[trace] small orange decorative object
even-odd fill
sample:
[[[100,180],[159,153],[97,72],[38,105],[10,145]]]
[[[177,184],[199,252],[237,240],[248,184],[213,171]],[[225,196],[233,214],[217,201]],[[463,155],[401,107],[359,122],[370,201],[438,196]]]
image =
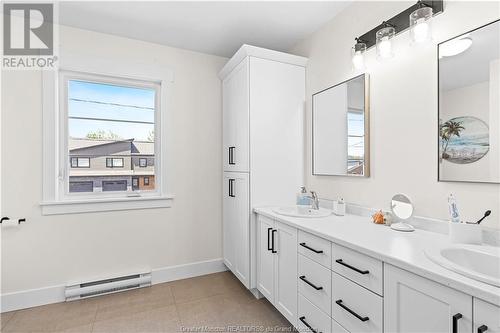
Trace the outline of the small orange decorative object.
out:
[[[383,224],[385,223],[384,219],[384,215],[382,211],[380,210],[373,215],[372,214],[372,219],[375,224]]]

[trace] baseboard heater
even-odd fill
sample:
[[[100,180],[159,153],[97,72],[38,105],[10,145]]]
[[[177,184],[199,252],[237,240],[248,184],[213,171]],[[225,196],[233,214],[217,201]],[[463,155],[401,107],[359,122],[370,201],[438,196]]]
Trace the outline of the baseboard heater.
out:
[[[151,285],[151,272],[138,273],[130,274],[114,277],[98,280],[79,283],[68,285],[65,288],[65,295],[66,301],[70,301],[80,299],[92,297],[124,291],[139,288],[146,287]]]

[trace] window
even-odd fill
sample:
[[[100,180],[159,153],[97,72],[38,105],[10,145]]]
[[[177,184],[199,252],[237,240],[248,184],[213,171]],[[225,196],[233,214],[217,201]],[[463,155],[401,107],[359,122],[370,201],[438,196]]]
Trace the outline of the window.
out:
[[[365,113],[351,110],[347,113],[347,117],[348,139],[348,174],[358,174],[363,172],[364,158],[364,114]]]
[[[103,192],[131,192],[137,190],[137,187],[126,185],[131,184],[134,173],[132,159],[135,154],[146,154],[155,157],[155,114],[157,107],[157,86],[153,84],[146,84],[141,81],[134,81],[103,77],[81,77],[76,74],[66,76],[64,82],[67,92],[65,99],[67,106],[67,129],[68,155],[79,154],[90,155],[95,162],[91,167],[88,158],[82,162],[78,159],[71,158],[71,165],[76,164],[78,168],[87,168],[87,171],[69,172],[69,183],[75,179],[96,182],[102,178],[106,179],[98,186],[88,187],[89,191],[99,196]],[[68,192],[83,192],[82,187],[75,191],[73,187],[68,187]],[[147,159],[141,158],[138,163],[147,167]],[[126,170],[121,171],[109,170],[117,168]],[[106,155],[118,155],[119,157],[106,157]],[[155,190],[153,185],[148,191]]]
[[[70,161],[71,165],[71,168],[90,168],[90,158],[86,157],[71,157]]]
[[[168,91],[173,83],[173,73],[163,65],[138,63],[118,58],[77,54],[65,54],[59,61],[59,70],[42,72],[43,98],[43,162],[43,198],[41,205],[43,215],[145,208],[171,207],[173,197],[166,192],[166,181],[162,169],[167,158],[164,129],[168,128],[166,121]],[[138,168],[137,155],[147,158],[147,170]],[[150,177],[150,187],[142,188],[144,175]],[[138,186],[134,186],[132,178],[138,178]],[[106,158],[119,158],[124,160],[110,161]],[[83,156],[86,160],[71,159]]]
[[[106,167],[111,168],[123,168],[124,166],[124,159],[122,158],[106,158]]]
[[[147,167],[147,159],[145,158],[139,158],[139,166],[142,167]]]
[[[145,186],[149,186],[150,182],[149,181],[149,177],[144,177],[144,184]]]

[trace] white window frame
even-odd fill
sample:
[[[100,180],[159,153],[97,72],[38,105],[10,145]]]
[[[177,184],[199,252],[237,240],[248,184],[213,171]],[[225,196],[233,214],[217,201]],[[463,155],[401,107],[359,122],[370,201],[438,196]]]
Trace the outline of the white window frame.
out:
[[[170,207],[174,196],[167,193],[166,160],[167,160],[166,123],[167,104],[169,99],[169,88],[173,82],[173,74],[169,69],[162,67],[85,55],[78,55],[60,50],[59,70],[47,70],[42,73],[43,99],[43,145],[44,149],[43,174],[43,198],[41,204],[43,215],[119,210]],[[93,82],[106,83],[122,85],[126,82],[128,86],[155,87],[156,94],[155,133],[155,191],[144,191],[101,193],[69,193],[69,183],[68,142],[67,127],[68,123],[67,102],[67,81],[72,78]]]

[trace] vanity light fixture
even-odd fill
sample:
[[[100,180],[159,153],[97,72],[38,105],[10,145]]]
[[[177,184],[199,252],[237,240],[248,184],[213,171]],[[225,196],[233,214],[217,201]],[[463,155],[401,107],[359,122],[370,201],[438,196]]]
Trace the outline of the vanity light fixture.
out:
[[[457,38],[449,41],[440,45],[439,50],[439,58],[448,57],[454,56],[464,52],[472,45],[472,39],[468,37],[460,37],[462,38]]]
[[[420,1],[416,4],[420,7],[412,12],[409,17],[410,31],[410,35],[413,43],[424,43],[432,40],[432,34],[431,21],[433,14],[433,8]]]
[[[394,55],[392,43],[392,39],[395,35],[396,31],[395,26],[386,22],[382,22],[384,27],[376,32],[376,41],[377,57],[382,60],[392,58]]]
[[[418,43],[427,41],[432,38],[431,20],[433,16],[443,12],[444,8],[443,4],[443,0],[419,0],[407,9],[388,19],[381,24],[358,37],[366,46],[366,51],[376,45],[378,59],[385,59],[393,56],[392,38],[397,34],[405,31],[409,28],[411,29],[410,33],[413,42]]]
[[[366,44],[363,40],[359,38],[355,38],[356,42],[356,44],[352,47],[351,52],[352,61],[354,69],[357,70],[361,70],[365,69],[365,58]]]

